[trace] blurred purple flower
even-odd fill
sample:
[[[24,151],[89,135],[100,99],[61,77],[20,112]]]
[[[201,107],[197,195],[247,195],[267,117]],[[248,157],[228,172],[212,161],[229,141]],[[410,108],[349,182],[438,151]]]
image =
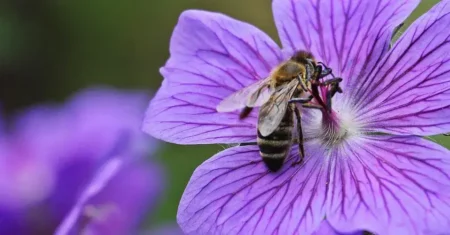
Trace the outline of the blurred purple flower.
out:
[[[156,229],[154,229],[150,231],[148,231],[144,233],[140,233],[140,235],[179,235],[184,234],[178,226],[174,226],[173,224],[168,224],[160,226]]]
[[[433,234],[450,231],[450,152],[441,146],[416,136],[434,135],[450,131],[450,29],[450,0],[444,0],[416,21],[390,49],[390,44],[394,28],[402,23],[418,4],[420,0],[321,0],[272,0],[274,17],[283,47],[283,51],[265,34],[253,26],[218,13],[190,10],[182,14],[172,36],[170,47],[171,57],[160,71],[165,79],[149,107],[143,129],[148,133],[163,140],[180,144],[202,144],[255,142],[256,136],[257,111],[243,121],[238,121],[238,112],[218,113],[215,107],[230,94],[267,76],[272,68],[298,49],[309,50],[344,80],[341,85],[345,93],[334,96],[332,115],[327,116],[318,110],[304,110],[303,123],[306,138],[311,140],[306,143],[306,159],[302,166],[289,164],[298,156],[298,147],[293,147],[291,155],[279,173],[271,174],[266,170],[256,146],[238,146],[229,148],[217,154],[196,169],[182,197],[178,212],[178,222],[185,233],[192,234],[310,234],[316,231],[325,218],[334,230],[344,233],[366,230],[380,234]]]
[[[19,118],[14,127],[6,131],[4,138],[0,138],[0,211],[0,234],[52,234],[76,204],[79,211],[78,215],[72,213],[64,234],[70,234],[69,230],[82,230],[92,234],[127,234],[137,231],[139,223],[145,214],[155,203],[162,186],[162,172],[156,164],[147,161],[143,158],[153,152],[157,147],[155,142],[140,131],[141,124],[148,96],[140,92],[124,92],[104,88],[87,90],[78,94],[62,107],[43,106],[30,109]],[[113,170],[109,175],[104,175],[108,169]]]

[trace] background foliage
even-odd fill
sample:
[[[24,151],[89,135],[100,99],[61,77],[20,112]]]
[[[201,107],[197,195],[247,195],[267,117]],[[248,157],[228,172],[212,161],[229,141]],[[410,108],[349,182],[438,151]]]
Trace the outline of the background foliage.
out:
[[[87,86],[104,84],[122,88],[137,88],[155,92],[162,80],[158,70],[168,57],[168,45],[171,34],[181,12],[185,9],[202,9],[222,12],[238,19],[252,23],[271,35],[278,42],[277,36],[272,17],[270,0],[166,0],[162,1],[84,0],[71,1],[65,0],[2,0],[0,4],[0,101],[3,113],[8,117],[28,106],[42,102],[62,101],[78,90]],[[180,146],[165,144],[156,157],[166,169],[168,186],[157,211],[152,217],[146,219],[144,226],[174,221],[179,200],[193,170],[203,161],[225,147],[221,146]],[[407,21],[406,27],[416,18],[425,12],[438,1],[434,0],[422,0],[422,4]],[[440,144],[450,147],[450,137],[432,137]]]

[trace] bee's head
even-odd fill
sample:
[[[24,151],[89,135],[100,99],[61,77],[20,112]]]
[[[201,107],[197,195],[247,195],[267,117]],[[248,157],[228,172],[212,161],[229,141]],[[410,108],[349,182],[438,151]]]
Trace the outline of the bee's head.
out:
[[[298,51],[292,56],[290,60],[302,65],[303,65],[305,72],[304,70],[301,77],[305,80],[309,81],[311,79],[311,75],[314,73],[314,69],[316,66],[316,62],[311,52],[305,51],[299,50],[301,51]],[[305,75],[310,74],[307,76]]]
[[[315,64],[315,60],[313,54],[307,51],[299,50],[301,51],[297,51],[291,58],[291,60],[295,61],[302,64]]]

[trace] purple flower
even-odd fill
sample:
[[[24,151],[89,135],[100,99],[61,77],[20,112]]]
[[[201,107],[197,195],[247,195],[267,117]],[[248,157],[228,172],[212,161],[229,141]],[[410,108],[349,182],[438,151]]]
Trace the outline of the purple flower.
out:
[[[158,195],[162,188],[162,173],[159,167],[143,158],[156,149],[156,142],[146,136],[139,130],[148,96],[140,92],[121,92],[111,89],[89,89],[78,94],[63,106],[45,106],[35,107],[24,113],[12,128],[6,130],[5,136],[0,139],[0,206],[0,234],[52,234],[76,204],[79,214],[72,213],[68,224],[71,230],[88,231],[88,234],[129,234],[137,231],[139,223],[143,217],[145,212],[154,206]],[[71,234],[68,229],[64,234]]]
[[[356,232],[348,233],[340,233],[335,230],[328,222],[329,221],[324,220],[315,231],[312,235],[363,235],[364,233],[360,231]]]
[[[173,33],[170,46],[171,57],[160,71],[165,79],[149,107],[143,129],[148,133],[163,140],[180,144],[246,143],[256,141],[257,112],[253,111],[249,118],[239,121],[239,112],[220,113],[216,111],[217,105],[232,93],[268,76],[270,70],[297,50],[308,50],[320,61],[332,68],[335,75],[343,78],[341,85],[344,92],[333,97],[333,112],[330,116],[318,110],[302,109],[306,156],[303,165],[291,165],[298,158],[298,147],[294,146],[282,169],[275,174],[268,172],[262,161],[257,146],[235,146],[218,153],[196,169],[182,197],[178,212],[178,223],[186,234],[312,234],[325,220],[339,233],[349,233],[365,230],[379,234],[437,234],[450,231],[450,152],[441,146],[416,136],[436,135],[450,131],[450,30],[450,0],[444,0],[416,21],[390,49],[390,44],[394,29],[405,20],[418,4],[419,0],[335,0],[272,0],[274,17],[283,47],[283,51],[265,34],[253,26],[218,13],[190,10],[182,13]]]
[[[0,111],[0,140],[4,134],[4,129],[3,116],[1,112],[1,110]],[[1,105],[0,108],[1,109]]]

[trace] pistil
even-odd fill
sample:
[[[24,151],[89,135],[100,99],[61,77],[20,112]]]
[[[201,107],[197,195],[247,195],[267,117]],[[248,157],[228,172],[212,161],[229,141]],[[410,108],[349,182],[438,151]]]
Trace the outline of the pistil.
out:
[[[337,92],[341,93],[342,91],[338,84],[343,80],[339,78],[333,78],[326,81],[315,80],[311,85],[311,92],[313,99],[309,105],[312,107],[317,107],[321,111],[322,115],[320,137],[325,145],[334,145],[338,143],[347,135],[347,131],[341,126],[341,122],[336,112],[332,108],[332,99]]]

